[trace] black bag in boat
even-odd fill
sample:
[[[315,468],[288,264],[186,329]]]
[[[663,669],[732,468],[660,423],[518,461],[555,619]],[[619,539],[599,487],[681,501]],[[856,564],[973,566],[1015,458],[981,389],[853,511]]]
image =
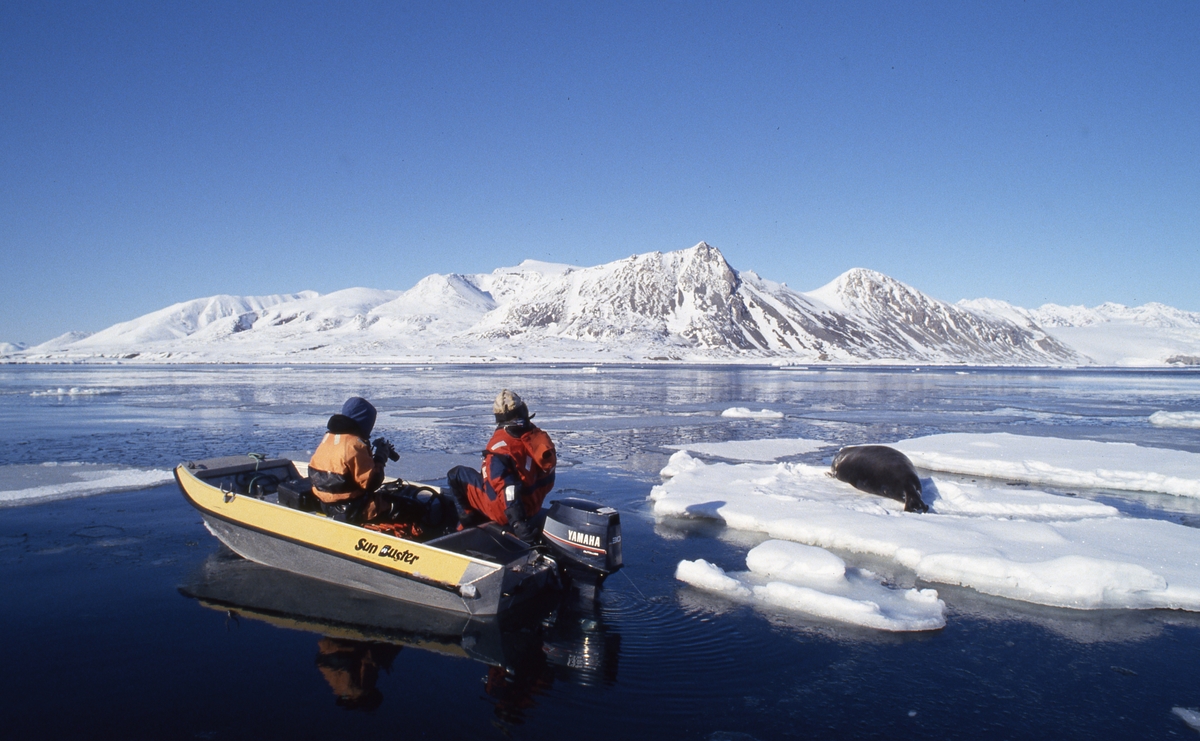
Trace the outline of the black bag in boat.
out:
[[[384,484],[379,490],[382,512],[374,522],[393,526],[404,537],[425,540],[445,534],[455,529],[458,523],[457,511],[452,500],[436,488],[397,481]]]
[[[302,479],[293,479],[279,483],[277,488],[279,504],[306,512],[312,512],[318,509],[319,501],[312,492],[312,484],[308,478]]]

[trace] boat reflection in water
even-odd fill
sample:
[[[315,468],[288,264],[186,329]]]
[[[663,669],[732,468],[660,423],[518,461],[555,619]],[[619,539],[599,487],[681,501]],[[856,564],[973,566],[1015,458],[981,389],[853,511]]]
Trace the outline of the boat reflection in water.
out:
[[[615,683],[621,636],[607,630],[594,601],[573,595],[540,602],[501,617],[482,618],[405,603],[264,566],[244,559],[223,547],[207,558],[178,591],[208,608],[225,612],[234,619],[249,618],[280,627],[319,634],[316,666],[333,691],[338,705],[349,709],[374,710],[384,699],[376,684],[381,670],[388,673],[403,648],[408,647],[477,661],[487,666],[485,688],[499,718],[510,723],[522,723],[525,712],[536,704],[534,698],[559,681],[590,687]]]
[[[325,636],[318,641],[317,667],[333,691],[338,705],[350,709],[374,710],[382,702],[383,694],[376,686],[380,668],[390,673],[392,663],[401,650],[401,646],[383,642],[362,641]]]

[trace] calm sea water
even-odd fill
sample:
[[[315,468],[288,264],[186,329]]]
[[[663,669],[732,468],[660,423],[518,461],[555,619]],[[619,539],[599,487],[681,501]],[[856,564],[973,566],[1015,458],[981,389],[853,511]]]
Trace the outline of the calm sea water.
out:
[[[1160,738],[1194,733],[1170,713],[1172,706],[1199,707],[1200,616],[1171,612],[1085,612],[1040,608],[934,584],[950,609],[945,630],[915,635],[878,634],[728,603],[684,587],[672,578],[679,560],[700,558],[737,568],[759,537],[709,525],[655,521],[646,498],[675,444],[788,436],[826,440],[831,447],[796,459],[825,463],[838,446],[957,431],[1002,431],[1120,441],[1200,452],[1200,430],[1155,428],[1146,419],[1154,412],[1200,410],[1200,374],[1187,372],[529,367],[344,368],[0,366],[0,465],[97,461],[167,469],[182,460],[251,452],[306,455],[319,440],[325,419],[350,395],[365,395],[381,409],[376,433],[389,436],[403,456],[388,473],[432,482],[456,463],[474,463],[490,432],[490,400],[502,386],[521,392],[560,448],[559,491],[602,501],[622,510],[626,569],[609,580],[596,611],[560,607],[502,624],[455,621],[249,565],[223,551],[173,486],[0,510],[0,623],[7,635],[0,694],[5,737],[236,738],[815,738]],[[1081,491],[1134,513],[1192,523],[1198,504],[1169,497]],[[786,418],[767,422],[721,418],[732,405],[781,411]]]

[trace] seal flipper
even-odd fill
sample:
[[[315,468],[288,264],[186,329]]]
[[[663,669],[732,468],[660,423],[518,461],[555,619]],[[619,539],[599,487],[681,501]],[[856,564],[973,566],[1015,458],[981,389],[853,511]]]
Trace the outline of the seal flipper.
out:
[[[920,495],[921,491],[918,486],[915,491],[910,487],[906,489],[904,499],[905,504],[904,511],[908,512],[927,513],[929,508],[923,501]]]

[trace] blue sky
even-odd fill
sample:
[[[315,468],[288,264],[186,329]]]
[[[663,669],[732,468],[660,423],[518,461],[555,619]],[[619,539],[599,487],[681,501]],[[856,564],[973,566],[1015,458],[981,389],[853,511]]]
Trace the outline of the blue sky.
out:
[[[0,3],[0,262],[6,296],[0,307],[0,341],[38,343],[68,330],[93,331],[182,300],[217,294],[252,295],[363,286],[404,290],[429,273],[485,272],[529,258],[589,266],[643,252],[683,249],[705,239],[734,265],[801,290],[815,289],[851,267],[875,268],[942,300],[991,296],[1023,305],[1156,301],[1200,311],[1200,2],[432,3],[52,3]]]

